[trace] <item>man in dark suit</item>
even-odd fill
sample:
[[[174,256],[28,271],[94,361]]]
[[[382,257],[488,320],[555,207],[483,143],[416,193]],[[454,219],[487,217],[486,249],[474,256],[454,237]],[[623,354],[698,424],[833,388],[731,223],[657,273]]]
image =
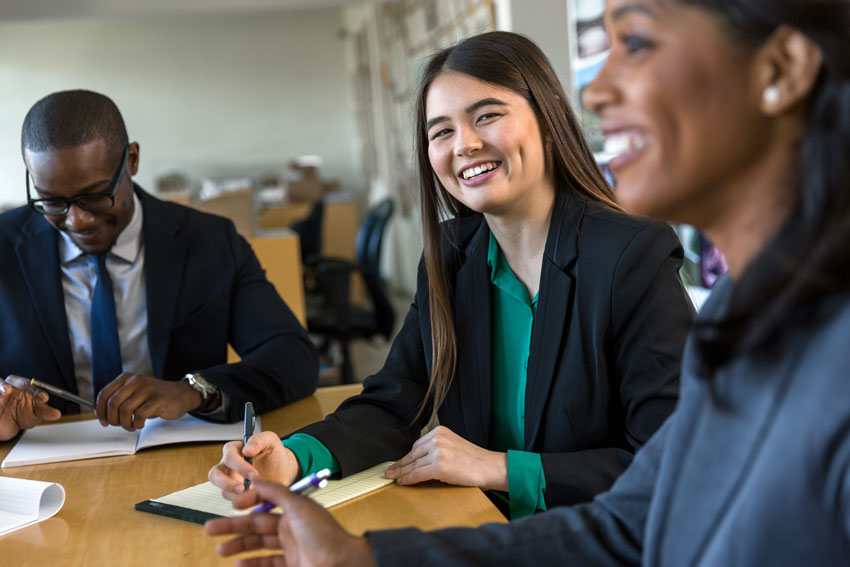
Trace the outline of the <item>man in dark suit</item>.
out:
[[[317,383],[317,354],[303,328],[268,281],[248,243],[237,234],[231,221],[153,198],[130,180],[139,168],[139,144],[129,142],[121,114],[110,98],[88,91],[67,91],[49,95],[34,105],[24,120],[21,149],[27,169],[28,205],[0,215],[0,301],[4,307],[0,327],[0,376],[13,375],[33,377],[94,401],[100,422],[138,430],[149,417],[177,418],[189,412],[212,420],[234,421],[240,418],[244,401],[252,401],[261,413],[311,394]],[[25,390],[10,376],[0,392],[0,433],[7,439],[22,428],[57,416],[34,392]],[[50,404],[63,413],[79,411],[78,405],[51,396]],[[241,356],[240,363],[226,365],[226,349],[229,342]]]

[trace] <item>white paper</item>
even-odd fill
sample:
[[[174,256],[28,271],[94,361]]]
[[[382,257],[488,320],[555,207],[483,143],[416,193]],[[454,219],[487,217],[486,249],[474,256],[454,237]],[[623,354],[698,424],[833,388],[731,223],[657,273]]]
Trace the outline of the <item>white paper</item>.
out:
[[[139,437],[136,450],[140,450],[148,447],[173,443],[238,440],[242,438],[243,430],[243,421],[227,424],[211,423],[189,415],[185,415],[178,420],[167,420],[156,418],[148,420]],[[255,433],[262,432],[259,415],[255,420]]]
[[[56,424],[44,424],[25,431],[21,438],[8,454],[1,465],[5,468],[119,455],[130,455],[143,448],[159,445],[175,443],[236,440],[242,437],[243,423],[220,424],[207,422],[186,414],[178,420],[149,419],[141,431],[129,432],[118,426],[102,427],[96,419]],[[256,432],[261,431],[259,416],[256,421]]]
[[[0,477],[0,536],[4,535],[28,525],[42,521],[55,515],[63,506],[65,499],[65,490],[60,484],[7,477]]]
[[[40,425],[25,431],[20,439],[8,454],[2,464],[4,468],[117,455],[134,454],[139,432],[129,432],[119,427],[102,427],[96,419],[64,423]]]

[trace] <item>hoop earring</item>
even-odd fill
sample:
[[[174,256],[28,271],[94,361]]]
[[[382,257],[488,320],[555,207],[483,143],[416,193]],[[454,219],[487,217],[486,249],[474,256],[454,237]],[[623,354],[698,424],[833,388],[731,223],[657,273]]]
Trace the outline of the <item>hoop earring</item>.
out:
[[[780,93],[778,88],[774,85],[770,85],[764,90],[763,95],[763,101],[769,105],[773,105],[779,102],[780,98]]]

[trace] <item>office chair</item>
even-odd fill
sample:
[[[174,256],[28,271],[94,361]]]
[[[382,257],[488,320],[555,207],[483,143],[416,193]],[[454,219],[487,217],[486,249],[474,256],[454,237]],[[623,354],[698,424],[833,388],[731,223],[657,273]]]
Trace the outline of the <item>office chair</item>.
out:
[[[307,217],[301,220],[294,222],[290,228],[299,235],[301,255],[302,261],[306,264],[312,263],[312,259],[320,255],[322,243],[322,223],[324,211],[324,202],[320,199],[315,203]]]
[[[391,199],[385,199],[371,209],[359,228],[355,242],[356,264],[344,259],[320,257],[311,262],[314,278],[314,287],[307,291],[307,309],[308,331],[323,338],[319,352],[326,352],[332,343],[340,345],[342,356],[341,378],[343,383],[352,383],[354,379],[350,353],[350,341],[358,339],[369,339],[377,335],[390,340],[395,321],[395,312],[388,298],[380,272],[380,261],[382,245],[388,222],[395,208]],[[371,305],[369,308],[350,304],[350,287],[351,275],[357,272],[362,276]]]

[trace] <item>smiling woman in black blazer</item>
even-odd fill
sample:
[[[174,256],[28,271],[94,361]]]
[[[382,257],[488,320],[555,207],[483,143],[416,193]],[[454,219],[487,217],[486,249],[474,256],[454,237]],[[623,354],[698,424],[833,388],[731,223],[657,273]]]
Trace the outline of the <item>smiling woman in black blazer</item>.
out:
[[[516,518],[551,506],[586,501],[607,488],[630,463],[633,454],[664,421],[676,405],[680,355],[693,311],[678,276],[683,251],[670,228],[623,214],[593,159],[550,64],[532,41],[515,34],[497,32],[471,38],[434,56],[425,71],[418,102],[418,144],[425,250],[415,299],[382,369],[365,381],[363,393],[349,400],[325,420],[307,427],[282,443],[271,433],[255,436],[244,448],[240,442],[225,445],[223,461],[211,470],[210,479],[231,499],[241,492],[243,477],[253,472],[287,483],[326,466],[346,476],[383,461],[400,459],[386,474],[403,485],[433,479],[495,491]],[[421,429],[435,417],[441,425],[420,438]],[[440,224],[446,213],[455,219]],[[242,456],[254,457],[252,467]]]

